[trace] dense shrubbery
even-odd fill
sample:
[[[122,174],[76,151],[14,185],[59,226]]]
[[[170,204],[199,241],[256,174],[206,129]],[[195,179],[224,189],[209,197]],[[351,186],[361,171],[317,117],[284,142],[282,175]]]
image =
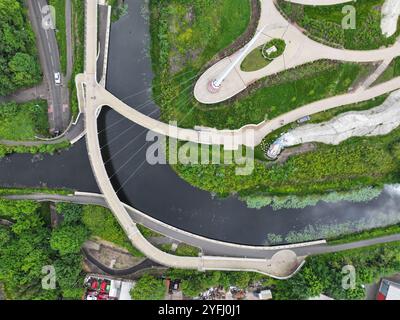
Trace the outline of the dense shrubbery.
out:
[[[132,289],[130,293],[133,300],[163,300],[166,292],[166,287],[163,280],[157,278],[151,275],[145,274],[138,280],[136,284]]]
[[[27,87],[37,84],[41,79],[41,72],[37,57],[35,42],[35,37],[27,20],[27,16],[25,10],[21,1],[13,0],[2,0],[0,3],[0,96],[5,96],[20,88]]]
[[[128,250],[135,256],[143,256],[141,252],[134,248],[121,227],[109,209],[103,207],[91,205],[88,205],[83,207],[83,222],[90,232],[91,236],[98,237],[107,241],[111,242]]]
[[[45,153],[53,154],[56,152],[67,148],[70,147],[70,143],[66,141],[56,144],[46,144],[35,146],[14,146],[0,145],[0,158],[6,156],[7,154],[18,153],[32,153],[30,154]]]
[[[342,46],[348,49],[366,49],[364,50],[376,49],[382,46],[387,46],[393,44],[400,33],[400,29],[394,35],[387,39],[383,34],[380,26],[381,16],[380,9],[385,0],[366,0],[352,3],[356,10],[356,29],[344,29],[342,26],[342,19],[346,16],[342,12],[343,4],[328,6],[306,6],[290,3],[284,0],[278,0],[278,7],[284,12],[286,16],[307,30],[309,34],[312,38],[316,38],[324,42],[328,42],[333,45]]]
[[[303,208],[316,205],[320,200],[329,203],[334,203],[342,201],[347,201],[358,202],[369,201],[377,197],[381,194],[381,189],[377,188],[366,187],[362,189],[349,191],[350,192],[333,192],[325,194],[317,194],[302,196],[291,195],[282,197],[270,195],[250,195],[241,199],[247,202],[248,207],[258,209],[270,205],[275,210],[286,208]]]
[[[81,299],[83,292],[82,284],[83,280],[81,272],[82,257],[78,250],[65,250],[75,252],[65,255],[51,249],[50,243],[54,236],[63,226],[52,231],[45,223],[40,211],[42,206],[37,203],[29,201],[14,201],[0,200],[0,217],[8,219],[15,223],[10,228],[0,227],[0,280],[5,286],[7,298],[12,299],[57,299],[61,297],[65,299]],[[43,290],[41,280],[46,274],[42,273],[42,268],[46,266],[55,266],[57,286],[55,290]],[[77,236],[73,233],[72,237]]]
[[[0,104],[0,139],[17,141],[18,140],[35,140],[36,136],[40,136],[45,137],[49,135],[48,114],[46,101],[33,101],[31,102],[22,104],[18,104],[14,102]]]
[[[171,269],[165,274],[172,279],[182,279],[181,288],[184,295],[188,297],[197,297],[201,293],[212,287],[222,286],[227,289],[230,286],[236,286],[240,288],[247,288],[250,283],[256,280],[267,278],[259,274],[246,272],[222,272],[218,271],[206,272],[201,272],[189,270]]]

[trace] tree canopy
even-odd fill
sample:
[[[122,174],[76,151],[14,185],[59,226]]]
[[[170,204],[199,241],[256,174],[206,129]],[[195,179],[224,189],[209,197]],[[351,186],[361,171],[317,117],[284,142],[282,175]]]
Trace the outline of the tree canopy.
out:
[[[41,77],[41,73],[37,57],[37,51],[35,45],[35,37],[27,18],[26,10],[23,7],[22,1],[12,0],[2,0],[0,3],[0,96],[7,95],[20,88],[32,86],[40,81]]]
[[[131,295],[132,299],[137,300],[162,300],[164,297],[166,291],[166,287],[161,279],[158,279],[151,275],[145,274],[138,280],[136,284],[131,291]]]
[[[0,217],[8,219],[14,224],[10,227],[0,226],[0,282],[4,283],[8,299],[15,299],[46,300],[63,298],[68,299],[80,299],[83,293],[82,256],[80,252],[80,247],[86,236],[86,229],[81,225],[65,225],[53,230],[44,222],[41,204],[31,201],[12,201],[0,199]],[[42,268],[47,266],[54,267],[56,279],[56,288],[52,290],[46,290],[42,288],[42,279],[46,276]],[[72,233],[76,241],[69,241]]]

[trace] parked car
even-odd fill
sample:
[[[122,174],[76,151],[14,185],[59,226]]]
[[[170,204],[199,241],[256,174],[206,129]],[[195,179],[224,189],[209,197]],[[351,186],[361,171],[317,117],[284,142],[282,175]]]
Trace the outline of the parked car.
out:
[[[311,117],[310,116],[306,116],[304,117],[303,117],[297,120],[297,123],[300,124],[307,122],[311,120]]]
[[[61,85],[61,76],[59,72],[56,72],[54,75],[55,80],[55,84],[57,85]]]

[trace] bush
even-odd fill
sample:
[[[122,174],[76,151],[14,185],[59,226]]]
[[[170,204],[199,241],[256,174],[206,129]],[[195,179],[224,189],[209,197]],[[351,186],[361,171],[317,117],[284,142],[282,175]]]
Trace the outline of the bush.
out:
[[[75,224],[81,222],[83,211],[83,210],[82,206],[78,204],[66,203],[59,203],[56,205],[56,209],[58,213],[63,214],[64,219],[62,223],[69,224]]]
[[[82,245],[87,239],[89,234],[87,229],[83,226],[79,225],[75,226],[67,225],[62,225],[62,226],[54,230],[51,237],[50,241],[50,245],[53,250],[57,250],[60,255],[73,254],[80,252]]]
[[[152,276],[147,274],[146,274],[137,281],[135,286],[131,290],[131,296],[133,300],[161,300],[164,298],[166,291],[166,287],[163,281]]]

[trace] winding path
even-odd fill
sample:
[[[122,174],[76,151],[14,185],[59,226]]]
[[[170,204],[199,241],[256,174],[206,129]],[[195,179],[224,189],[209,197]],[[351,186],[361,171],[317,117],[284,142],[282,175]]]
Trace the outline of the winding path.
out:
[[[367,89],[365,85],[355,92],[333,97],[315,102],[293,110],[274,119],[264,121],[258,124],[250,124],[235,130],[219,130],[210,128],[184,129],[161,122],[145,115],[132,108],[113,95],[96,82],[90,83],[95,96],[97,106],[109,106],[120,114],[143,127],[159,134],[180,140],[209,145],[223,145],[226,150],[237,150],[240,145],[251,147],[257,146],[266,135],[279,128],[300,118],[344,105],[365,101],[395,90],[400,88],[400,76],[392,80]],[[266,29],[264,37],[270,37],[277,33],[279,36],[294,37],[294,42],[288,49],[289,54],[294,55],[294,60],[277,61],[271,64],[261,71],[249,73],[249,83],[263,76],[263,72],[274,73],[317,58],[323,53],[326,58],[351,61],[389,61],[394,57],[400,54],[400,41],[390,48],[368,51],[355,51],[335,49],[320,44],[309,39],[285,20],[276,8],[272,0],[263,0],[263,13],[260,19],[265,20],[271,16],[272,20],[268,20],[271,26],[284,25],[283,28]],[[202,91],[206,90],[208,78],[207,74],[216,68],[227,63],[230,58],[226,58],[209,69],[200,79],[196,86],[195,91],[202,86]],[[78,89],[80,89],[85,81],[84,76],[80,75],[76,80]],[[242,81],[237,82],[233,79],[233,87]],[[303,44],[307,45],[308,50],[303,49]],[[224,83],[223,87],[231,88]],[[83,96],[83,90],[78,91]],[[90,72],[95,73],[94,69]]]
[[[211,256],[222,256],[227,255],[232,256],[254,258],[270,258],[277,252],[285,248],[289,248],[299,256],[305,256],[336,252],[366,247],[381,244],[400,241],[400,234],[396,234],[364,240],[348,243],[332,245],[327,244],[326,241],[316,241],[307,243],[284,246],[254,246],[242,245],[215,240],[192,234],[168,225],[149,216],[125,204],[123,204],[132,219],[135,223],[139,223],[149,228],[170,238],[202,249],[205,254]],[[42,202],[46,201],[57,202],[68,202],[85,205],[89,204],[108,207],[107,203],[102,195],[94,194],[77,193],[73,195],[35,194],[3,196],[11,200],[30,200]]]
[[[282,16],[273,0],[261,0],[261,16],[257,30],[264,30],[262,33],[252,45],[249,52],[263,45],[272,39],[283,39],[286,44],[286,48],[283,54],[274,60],[264,68],[253,72],[246,72],[241,70],[241,65],[246,56],[239,59],[235,67],[224,80],[219,90],[209,90],[210,83],[215,79],[237,60],[243,49],[237,52],[231,56],[221,60],[204,72],[197,82],[194,90],[194,94],[197,100],[204,104],[213,104],[222,102],[231,98],[247,88],[251,84],[265,77],[279,73],[285,70],[292,69],[305,64],[325,59],[338,61],[355,62],[376,62],[384,60],[391,60],[395,57],[400,55],[400,40],[390,47],[374,50],[350,50],[334,48],[322,44],[310,39],[295,26],[290,23]],[[319,5],[321,1],[306,1],[310,4]]]

